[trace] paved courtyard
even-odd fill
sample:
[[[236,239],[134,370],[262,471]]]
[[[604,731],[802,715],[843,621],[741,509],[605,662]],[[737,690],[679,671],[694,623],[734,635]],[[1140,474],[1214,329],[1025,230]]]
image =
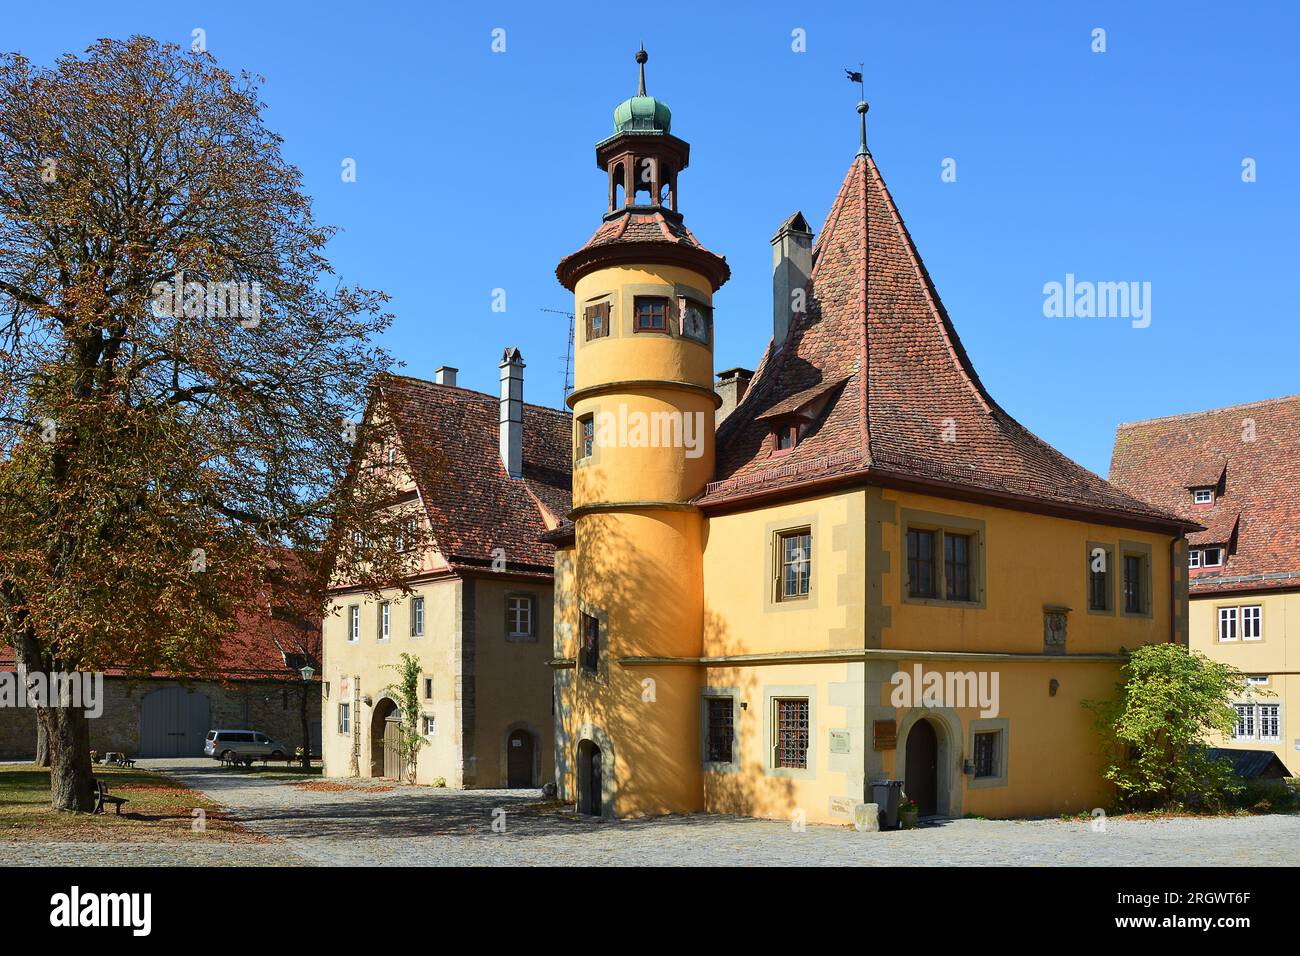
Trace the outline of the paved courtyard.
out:
[[[540,803],[536,791],[451,791],[420,787],[362,788],[366,781],[339,781],[346,789],[323,789],[318,777],[305,788],[291,780],[259,778],[194,760],[140,761],[140,765],[164,771],[227,808],[245,824],[278,840],[264,845],[112,844],[49,844],[41,846],[0,843],[0,865],[42,864],[323,865],[854,865],[1293,865],[1300,857],[1300,815],[1280,815],[1221,819],[1109,820],[1103,833],[1079,822],[958,820],[904,832],[858,833],[853,828],[810,825],[800,833],[783,822],[703,815],[613,822],[592,821]],[[492,829],[504,810],[504,833]]]

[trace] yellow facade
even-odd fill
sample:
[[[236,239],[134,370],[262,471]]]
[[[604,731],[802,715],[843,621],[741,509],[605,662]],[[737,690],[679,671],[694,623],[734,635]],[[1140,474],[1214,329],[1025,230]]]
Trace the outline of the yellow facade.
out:
[[[1273,752],[1294,776],[1300,773],[1300,592],[1247,592],[1192,597],[1190,604],[1190,646],[1192,650],[1232,666],[1255,681],[1236,703],[1253,708],[1252,725],[1240,727],[1243,733],[1220,741],[1221,745],[1237,749],[1263,750]],[[1218,623],[1221,608],[1259,607],[1261,619],[1260,639],[1250,641],[1239,631],[1235,640],[1221,640]],[[1277,706],[1277,733],[1272,733],[1272,714],[1258,711],[1260,706]]]
[[[1082,701],[1114,696],[1126,648],[1186,638],[1186,549],[1178,521],[1069,496],[1096,477],[1059,469],[1032,498],[1001,491],[997,480],[963,485],[875,468],[869,438],[867,233],[896,228],[879,246],[900,259],[881,268],[885,285],[914,281],[915,297],[893,324],[911,322],[942,341],[927,354],[934,363],[950,362],[972,436],[1010,427],[985,401],[919,274],[901,223],[867,219],[870,161],[863,146],[829,218],[833,239],[812,252],[801,214],[790,218],[774,241],[774,337],[756,382],[779,382],[734,413],[752,430],[729,429],[729,449],[755,468],[729,474],[727,492],[705,494],[717,474],[712,327],[703,338],[692,323],[729,274],[725,264],[684,231],[676,204],[676,174],[684,163],[686,145],[670,136],[667,109],[642,92],[616,110],[616,134],[597,146],[597,162],[609,172],[610,206],[593,240],[561,263],[557,274],[576,299],[572,533],[556,536],[554,648],[557,782],[562,796],[586,813],[617,817],[706,810],[841,824],[861,819],[877,780],[901,780],[929,813],[1005,816],[1087,811],[1112,799],[1101,779],[1100,740]],[[932,579],[967,582],[975,593],[940,600],[909,584],[909,533],[940,548],[925,566]],[[649,442],[623,424],[638,419],[700,421],[696,444]],[[826,403],[858,412],[851,432],[823,433],[803,460],[795,446],[830,421]],[[1004,447],[1040,471],[1042,450],[1016,430]],[[923,353],[882,328],[881,362]],[[660,177],[643,204],[630,174],[645,162]],[[800,292],[809,292],[817,307],[790,320]],[[798,350],[819,325],[841,335]],[[851,477],[830,467],[848,461],[852,451],[862,463]],[[1106,567],[1091,597],[1089,573],[1096,561]],[[912,316],[923,305],[934,323]]]

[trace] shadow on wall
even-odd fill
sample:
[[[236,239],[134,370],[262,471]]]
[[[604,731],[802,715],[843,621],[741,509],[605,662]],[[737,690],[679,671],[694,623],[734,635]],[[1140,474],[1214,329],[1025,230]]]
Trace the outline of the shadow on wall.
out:
[[[665,614],[672,616],[676,595],[702,586],[702,568],[666,566],[659,556],[646,553],[620,523],[597,516],[584,521],[579,543],[584,557],[574,576],[575,599],[589,599],[620,626],[611,628],[602,655],[600,693],[590,693],[593,680],[578,667],[570,673],[569,697],[577,712],[556,714],[570,732],[585,723],[608,733],[615,753],[605,755],[601,782],[607,800],[617,791],[643,795],[680,793],[684,782],[671,761],[631,760],[636,753],[682,753],[684,737],[690,769],[699,774],[702,766],[702,689],[718,684],[703,667],[625,667],[615,662],[620,657],[651,652],[627,635],[653,634],[663,628]],[[739,773],[706,773],[696,804],[712,812],[787,818],[794,805],[795,789],[791,780],[766,776],[763,767],[762,692],[752,669],[726,681],[748,705],[736,737],[747,740],[749,761]],[[745,648],[729,632],[725,622],[705,606],[703,613],[704,642],[716,654],[743,653]],[[580,773],[579,740],[570,738],[556,761],[574,785],[590,782],[590,769]],[[580,606],[565,607],[572,629],[565,655],[579,657],[581,649]],[[680,512],[652,512],[637,521],[655,521],[671,529],[683,520]],[[583,477],[588,498],[599,500],[601,483],[596,472]],[[566,793],[570,803],[579,803],[590,794],[580,785]],[[698,580],[683,582],[680,575],[695,575]],[[619,740],[620,733],[634,739]]]

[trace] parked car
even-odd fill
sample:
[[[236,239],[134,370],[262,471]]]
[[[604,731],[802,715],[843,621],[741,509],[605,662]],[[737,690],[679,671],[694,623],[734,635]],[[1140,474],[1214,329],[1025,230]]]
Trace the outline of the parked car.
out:
[[[254,759],[269,756],[280,758],[293,753],[293,748],[262,733],[249,730],[210,730],[205,738],[204,754],[220,761],[228,756],[241,761],[247,766],[252,764]]]

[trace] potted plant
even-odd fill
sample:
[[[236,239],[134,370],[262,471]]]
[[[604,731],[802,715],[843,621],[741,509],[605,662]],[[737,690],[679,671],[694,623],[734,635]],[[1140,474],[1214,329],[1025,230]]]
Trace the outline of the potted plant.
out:
[[[899,812],[902,829],[913,829],[917,827],[919,816],[919,807],[915,800],[908,798],[904,798],[900,805]]]

